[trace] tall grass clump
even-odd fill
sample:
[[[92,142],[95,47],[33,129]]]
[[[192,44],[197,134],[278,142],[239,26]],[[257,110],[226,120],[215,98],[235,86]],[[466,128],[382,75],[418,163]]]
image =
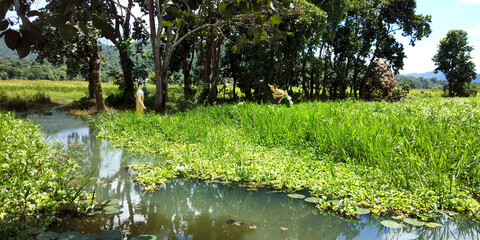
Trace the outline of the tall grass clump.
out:
[[[186,112],[169,115],[148,114],[143,116],[128,112],[115,115],[103,115],[96,120],[101,136],[134,151],[164,155],[167,160],[159,165],[137,165],[132,167],[140,171],[136,179],[148,189],[154,189],[166,179],[174,177],[186,177],[266,184],[290,191],[308,188],[313,194],[325,196],[329,199],[342,198],[347,209],[342,210],[332,205],[321,205],[325,208],[349,212],[348,206],[367,206],[377,213],[392,211],[415,215],[425,218],[435,215],[441,210],[452,210],[470,213],[479,219],[480,208],[476,199],[480,193],[479,157],[480,111],[478,100],[474,99],[416,99],[394,103],[380,102],[319,102],[298,104],[291,108],[275,105],[240,104],[197,108]]]
[[[0,236],[5,239],[31,239],[43,228],[57,220],[57,215],[62,212],[73,209],[75,200],[79,197],[81,190],[76,187],[72,186],[75,173],[76,165],[45,141],[39,126],[28,121],[17,118],[11,113],[0,112],[0,162],[1,168],[0,175]]]

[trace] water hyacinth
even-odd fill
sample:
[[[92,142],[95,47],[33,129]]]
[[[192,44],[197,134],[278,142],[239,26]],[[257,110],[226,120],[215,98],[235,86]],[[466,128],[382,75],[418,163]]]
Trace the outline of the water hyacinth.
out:
[[[474,198],[480,194],[480,152],[475,149],[480,149],[480,105],[477,99],[435,99],[431,98],[393,103],[379,102],[319,102],[298,104],[291,108],[274,105],[241,104],[204,107],[172,115],[147,114],[141,118],[130,112],[99,116],[94,122],[100,131],[99,136],[111,141],[121,147],[144,153],[162,155],[165,160],[160,163],[137,164],[131,168],[137,171],[137,181],[148,190],[155,190],[168,179],[180,177],[253,184],[265,183],[275,188],[291,192],[308,189],[315,195],[320,195],[330,199],[342,199],[342,205],[330,204],[328,200],[317,203],[317,209],[330,209],[353,217],[358,207],[366,208],[374,214],[382,214],[392,211],[418,217],[423,220],[430,219],[440,214],[439,210],[453,210],[470,214],[480,219],[480,205]]]

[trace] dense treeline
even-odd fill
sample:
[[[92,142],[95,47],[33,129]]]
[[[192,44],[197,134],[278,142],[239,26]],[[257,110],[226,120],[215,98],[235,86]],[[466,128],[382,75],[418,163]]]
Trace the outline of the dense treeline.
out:
[[[31,51],[38,54],[37,58],[55,64],[66,64],[69,75],[80,74],[90,81],[89,98],[97,98],[97,108],[104,109],[100,84],[102,59],[99,54],[102,47],[97,43],[100,38],[108,39],[112,43],[119,57],[118,65],[121,69],[117,74],[110,72],[109,76],[115,77],[126,102],[134,103],[134,80],[149,78],[153,69],[156,86],[155,95],[155,111],[160,112],[165,110],[168,93],[168,86],[172,79],[183,79],[185,96],[193,96],[192,83],[201,86],[196,96],[203,102],[212,103],[217,101],[218,85],[230,81],[235,89],[239,88],[248,101],[270,101],[268,83],[287,90],[302,89],[295,97],[307,100],[325,98],[335,99],[348,97],[374,99],[380,86],[376,64],[379,59],[384,59],[396,73],[403,67],[404,47],[393,37],[398,33],[410,39],[410,44],[429,36],[431,17],[416,14],[416,0],[319,0],[201,1],[197,0],[181,1],[150,0],[146,1],[129,0],[122,3],[101,0],[68,2],[56,0],[49,2],[41,14],[30,10],[28,5],[16,12],[22,19],[24,30],[19,34],[4,24],[5,42],[22,57],[27,56]],[[41,16],[31,23],[27,18],[33,15]],[[134,8],[140,8],[140,15],[134,15]],[[149,54],[145,54],[144,48],[153,49]]]
[[[416,89],[443,89],[443,88],[447,83],[447,81],[443,80],[439,80],[435,77],[430,78],[420,77],[408,76],[400,75],[396,75],[395,78],[398,83],[405,82],[410,82],[410,84],[411,88]]]
[[[17,59],[6,57],[4,58],[0,57],[0,79],[3,80],[16,79],[33,80],[37,79],[48,80],[69,80],[66,73],[66,66],[57,67],[47,63],[43,64],[38,63],[34,60],[22,59]]]
[[[0,40],[0,80],[12,80],[16,79],[25,80],[83,80],[82,75],[69,76],[67,73],[67,66],[63,64],[57,66],[45,61],[43,62],[36,61],[36,55],[32,54],[25,58],[19,59],[15,52],[7,48],[4,42]],[[118,72],[120,68],[118,61],[118,54],[112,46],[102,44],[102,52],[101,50],[102,61],[100,65],[102,82],[111,82],[114,78],[108,73],[113,72]]]

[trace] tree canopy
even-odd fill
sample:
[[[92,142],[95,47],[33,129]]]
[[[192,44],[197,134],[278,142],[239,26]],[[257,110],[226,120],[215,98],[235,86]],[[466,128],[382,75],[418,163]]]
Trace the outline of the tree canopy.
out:
[[[440,72],[444,73],[448,82],[448,96],[468,96],[472,95],[472,91],[471,82],[476,78],[475,65],[472,60],[471,53],[473,51],[473,47],[469,46],[467,32],[462,30],[452,30],[447,33],[447,36],[440,41],[437,52],[432,59],[437,67],[434,71],[435,73]]]
[[[410,44],[429,36],[431,17],[415,13],[416,0],[268,0],[253,1],[241,0],[236,1],[224,0],[207,1],[193,0],[154,0],[142,1],[83,0],[70,3],[65,1],[51,1],[47,8],[37,11],[30,10],[28,5],[17,11],[18,19],[28,29],[42,33],[44,38],[37,36],[29,43],[37,49],[47,42],[54,47],[50,60],[62,56],[73,62],[84,59],[74,55],[72,49],[78,54],[78,45],[82,38],[89,37],[88,46],[98,45],[97,41],[101,37],[109,39],[118,51],[122,73],[115,74],[123,79],[122,88],[127,101],[131,101],[135,79],[144,78],[151,72],[155,72],[155,112],[165,111],[168,94],[168,87],[171,76],[183,80],[185,97],[193,96],[192,85],[200,87],[197,96],[201,102],[215,103],[219,92],[218,85],[228,82],[241,89],[246,100],[257,101],[269,101],[268,83],[288,90],[298,98],[305,100],[325,98],[336,99],[351,96],[356,98],[369,99],[378,84],[374,64],[380,58],[385,59],[396,73],[402,68],[405,55],[403,45],[395,40],[395,33],[410,38]],[[2,35],[10,48],[18,51],[19,47],[11,43],[13,19],[2,19]],[[137,48],[146,57],[141,61],[135,61],[133,43],[147,42],[147,49]],[[16,8],[13,1],[2,2],[0,9]],[[40,15],[41,25],[32,24],[28,16]],[[143,60],[152,61],[152,69],[137,70],[148,66]],[[19,35],[27,37],[32,35],[20,29]],[[300,87],[301,93],[292,93],[294,87]],[[66,54],[52,54],[61,52]]]

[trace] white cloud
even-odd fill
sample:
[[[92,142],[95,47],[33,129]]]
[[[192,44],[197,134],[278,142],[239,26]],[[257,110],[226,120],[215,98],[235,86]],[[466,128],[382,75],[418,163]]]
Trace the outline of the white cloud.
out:
[[[480,0],[459,0],[459,2],[467,4],[480,4]]]
[[[405,46],[404,44],[406,57],[404,60],[404,68],[400,72],[401,74],[414,73],[421,73],[430,72],[434,70],[435,66],[432,59],[437,50],[436,46],[426,43],[418,43],[413,47],[409,45]]]
[[[475,63],[476,67],[476,72],[479,73],[480,73],[480,41],[478,41],[470,44],[474,49],[471,54],[473,62]]]
[[[474,36],[480,36],[480,22],[478,23],[472,28],[466,30],[469,36],[469,37]]]

